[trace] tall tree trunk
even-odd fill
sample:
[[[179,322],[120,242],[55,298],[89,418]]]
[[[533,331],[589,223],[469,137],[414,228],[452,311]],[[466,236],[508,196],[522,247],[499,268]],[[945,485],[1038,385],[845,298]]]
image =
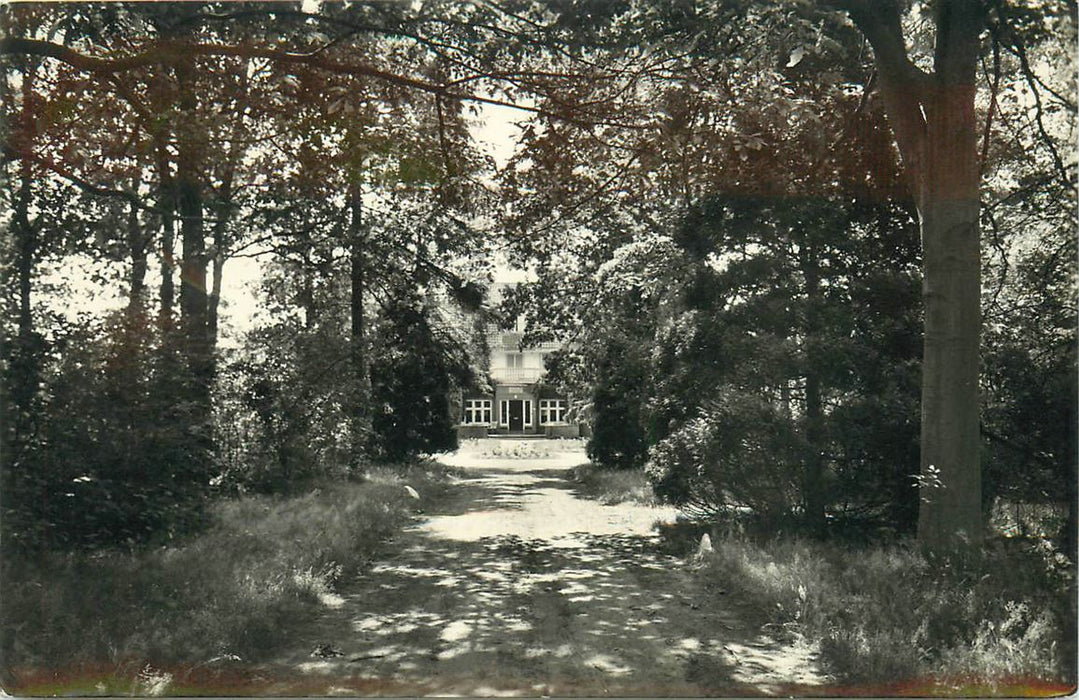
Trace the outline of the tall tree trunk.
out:
[[[214,249],[212,257],[212,278],[208,304],[208,310],[207,331],[211,348],[216,348],[218,334],[219,312],[223,274],[223,268],[225,263],[224,244],[222,237],[215,232],[214,241]]]
[[[918,533],[921,543],[934,550],[965,542],[979,543],[983,532],[982,511],[979,414],[980,330],[980,290],[979,174],[975,108],[975,73],[983,9],[975,0],[941,3],[937,10],[936,80],[926,104],[927,124],[922,183],[918,204],[923,246],[925,325],[922,386],[921,461],[923,484],[939,476],[941,488],[929,487],[920,507]]]
[[[918,538],[928,550],[937,551],[980,542],[983,532],[979,421],[980,263],[979,198],[980,175],[977,162],[975,109],[975,76],[980,34],[985,22],[985,6],[977,0],[939,0],[934,6],[937,33],[933,74],[925,74],[908,59],[904,42],[899,4],[893,0],[838,0],[873,46],[888,116],[914,189],[923,246],[924,349],[922,371],[921,478]]]
[[[820,332],[818,314],[820,291],[820,275],[817,263],[804,240],[800,244],[801,267],[804,279],[806,298],[804,333],[806,339],[805,358],[805,435],[808,448],[804,463],[805,477],[805,503],[807,524],[818,537],[824,533],[826,496],[823,480],[824,470],[824,422],[821,378],[817,368],[819,361],[814,345]]]
[[[240,145],[242,125],[246,108],[242,99],[233,104],[234,114],[230,132],[231,138],[214,210],[216,220],[214,224],[212,262],[212,288],[209,296],[208,319],[208,331],[212,350],[216,351],[223,271],[229,245],[227,238],[229,221],[233,211],[233,191],[236,168],[244,150]],[[246,97],[246,81],[242,95]]]
[[[175,296],[175,286],[174,279],[175,269],[174,250],[176,225],[175,218],[176,205],[174,183],[169,165],[163,147],[159,151],[157,160],[158,180],[158,201],[161,231],[160,297],[159,324],[163,331],[167,333],[173,328]]]
[[[160,230],[160,259],[159,326],[166,336],[171,336],[174,328],[175,282],[175,249],[177,200],[175,183],[169,144],[174,138],[176,131],[175,119],[163,120],[152,123],[151,132],[154,166],[156,173],[156,190]],[[153,108],[160,113],[172,113],[176,98],[166,88],[167,80],[166,67],[160,66],[151,79],[150,97]]]
[[[349,186],[348,196],[349,214],[350,270],[350,313],[351,321],[350,348],[351,370],[354,383],[352,395],[353,400],[351,420],[351,461],[354,469],[362,470],[367,439],[370,433],[370,381],[366,348],[365,308],[364,299],[366,279],[365,250],[366,243],[364,232],[361,187],[355,183]]]
[[[214,359],[208,325],[207,254],[205,243],[202,185],[202,134],[198,132],[197,105],[193,73],[193,60],[185,58],[177,62],[175,70],[179,91],[179,119],[176,150],[177,154],[175,184],[182,239],[181,285],[180,292],[182,351],[188,370],[188,400],[191,406],[191,427],[200,451],[207,453],[212,449],[211,426],[211,387]]]
[[[139,220],[137,206],[133,203],[129,207],[127,226],[127,241],[131,262],[129,277],[129,287],[128,310],[131,320],[138,319],[145,307],[145,278],[147,273],[148,263],[147,249],[150,235],[144,232]]]
[[[10,435],[12,443],[9,447],[16,461],[33,429],[33,405],[39,382],[41,346],[40,339],[35,330],[33,307],[33,284],[38,245],[37,229],[30,221],[34,174],[31,159],[25,157],[20,160],[19,185],[14,201],[11,226],[15,245],[15,262],[18,287],[18,308],[17,335],[10,369],[11,375],[10,394],[13,412]],[[14,136],[21,141],[20,146],[27,154],[31,151],[34,132],[33,91],[36,66],[28,60],[22,70],[21,109],[18,133]]]

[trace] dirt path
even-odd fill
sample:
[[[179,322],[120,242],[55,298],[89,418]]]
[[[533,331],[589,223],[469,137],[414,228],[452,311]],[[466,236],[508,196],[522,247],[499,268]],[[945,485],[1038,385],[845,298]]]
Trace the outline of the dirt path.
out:
[[[279,680],[273,694],[604,695],[734,695],[788,693],[794,684],[819,684],[810,650],[781,644],[744,627],[733,605],[727,611],[703,613],[702,599],[722,593],[703,590],[685,561],[662,553],[651,527],[658,520],[673,520],[674,511],[629,504],[607,506],[578,497],[565,477],[566,455],[514,462],[479,458],[426,520],[412,527],[396,543],[397,554],[377,565],[351,584],[266,672]],[[329,656],[311,655],[322,644]]]

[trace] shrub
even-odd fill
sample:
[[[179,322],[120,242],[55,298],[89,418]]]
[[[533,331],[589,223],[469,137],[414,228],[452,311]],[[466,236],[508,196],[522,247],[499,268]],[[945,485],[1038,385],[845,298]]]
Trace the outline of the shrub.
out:
[[[647,377],[647,363],[641,356],[646,345],[636,347],[628,342],[608,338],[598,365],[597,379],[592,392],[592,431],[587,446],[587,452],[590,459],[606,468],[629,469],[641,467],[647,455],[648,441],[642,425],[641,405]]]
[[[701,410],[701,415],[688,421],[651,450],[646,471],[654,483],[657,495],[702,514],[715,515],[737,506],[748,506],[761,513],[779,515],[791,512],[801,501],[801,471],[798,458],[800,441],[797,434],[775,405],[763,398],[729,388],[720,390],[715,400]]]
[[[201,525],[212,465],[206,442],[206,425],[198,403],[190,398],[194,381],[174,350],[144,319],[121,314],[102,322],[66,327],[42,374],[34,414],[25,417],[33,427],[17,444],[6,443],[0,453],[0,467],[5,549],[88,549],[153,541],[192,531]]]
[[[398,461],[420,454],[431,454],[457,449],[457,435],[450,405],[450,396],[455,389],[468,384],[472,378],[470,365],[464,347],[453,338],[438,332],[432,318],[434,311],[408,295],[395,301],[378,327],[378,348],[371,361],[371,400],[373,408],[371,446],[372,453],[385,460]]]

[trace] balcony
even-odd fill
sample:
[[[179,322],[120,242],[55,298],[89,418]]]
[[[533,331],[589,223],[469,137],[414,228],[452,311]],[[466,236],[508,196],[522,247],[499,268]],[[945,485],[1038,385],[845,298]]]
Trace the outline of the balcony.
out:
[[[510,368],[500,367],[490,369],[492,381],[497,384],[529,384],[534,383],[542,377],[545,371],[543,368]]]
[[[488,346],[495,351],[517,352],[521,350],[521,342],[524,337],[524,333],[511,330],[500,330],[492,324],[488,327],[487,338]],[[525,351],[552,351],[562,348],[563,344],[557,341],[544,341],[523,346]]]

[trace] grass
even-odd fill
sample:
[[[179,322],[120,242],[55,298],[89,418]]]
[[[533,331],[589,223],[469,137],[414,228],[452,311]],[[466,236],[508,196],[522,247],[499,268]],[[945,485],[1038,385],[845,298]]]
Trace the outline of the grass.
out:
[[[289,627],[317,612],[332,596],[336,583],[366,566],[411,517],[414,509],[440,490],[444,473],[418,466],[373,469],[364,483],[329,483],[294,497],[247,497],[215,503],[209,530],[184,542],[151,551],[55,555],[29,561],[5,562],[2,619],[7,635],[4,652],[5,690],[19,694],[21,682],[50,677],[50,672],[97,674],[96,692],[154,694],[168,685],[175,673],[227,661],[258,662],[287,640]],[[404,487],[407,483],[421,495],[417,502]]]
[[[716,537],[713,552],[700,571],[709,587],[732,591],[760,613],[760,622],[820,644],[822,664],[841,686],[866,689],[872,694],[1029,694],[1048,687],[1063,690],[1074,683],[1075,661],[1073,590],[1070,570],[1048,552],[1003,545],[964,559],[943,560],[934,567],[913,548],[900,546],[857,549],[790,539],[756,543],[744,537]]]
[[[650,506],[658,503],[649,480],[642,469],[633,469],[623,470],[607,469],[590,464],[586,464],[570,470],[570,478],[579,494],[587,498],[597,500],[606,505],[612,505],[627,502]]]

